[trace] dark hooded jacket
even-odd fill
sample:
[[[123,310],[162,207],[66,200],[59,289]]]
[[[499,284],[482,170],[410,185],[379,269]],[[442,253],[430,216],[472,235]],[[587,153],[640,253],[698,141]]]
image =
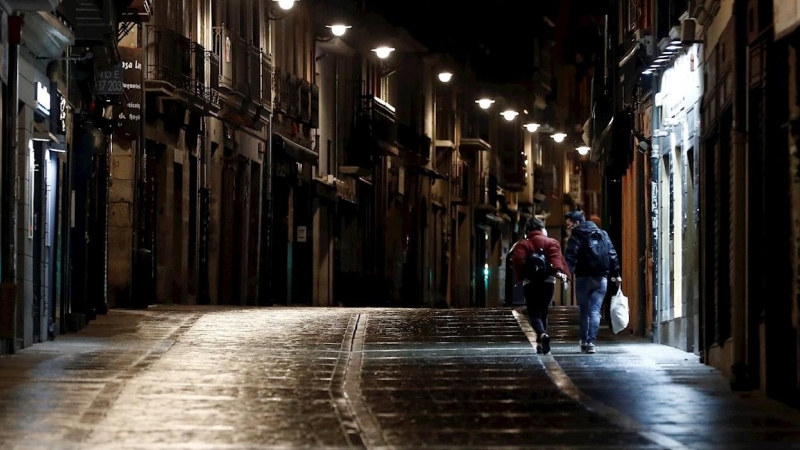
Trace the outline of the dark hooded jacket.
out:
[[[570,270],[576,277],[587,276],[595,276],[618,277],[620,274],[620,267],[618,257],[612,242],[605,231],[599,229],[595,223],[587,220],[582,220],[577,227],[572,229],[570,237],[566,247],[565,258]],[[584,246],[588,245],[587,241],[589,237],[594,230],[600,230],[608,246],[609,269],[608,273],[591,273],[588,269],[586,260],[581,251]]]

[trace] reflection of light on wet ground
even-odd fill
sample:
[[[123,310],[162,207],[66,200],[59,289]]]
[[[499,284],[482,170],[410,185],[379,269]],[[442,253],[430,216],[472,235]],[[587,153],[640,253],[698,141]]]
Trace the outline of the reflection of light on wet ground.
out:
[[[601,407],[591,411],[557,389],[510,310],[470,310],[190,307],[178,306],[135,311],[111,311],[82,332],[32,347],[11,357],[0,357],[0,448],[110,449],[347,448],[448,446],[453,444],[484,448],[492,445],[612,448],[652,448],[653,440],[612,419]],[[664,347],[630,341],[602,343],[593,358],[579,353],[573,323],[553,321],[555,356],[580,390],[638,420],[648,430],[705,448],[760,448],[767,439],[784,444],[797,441],[799,414],[776,409],[774,404],[734,395],[704,366],[661,352]]]

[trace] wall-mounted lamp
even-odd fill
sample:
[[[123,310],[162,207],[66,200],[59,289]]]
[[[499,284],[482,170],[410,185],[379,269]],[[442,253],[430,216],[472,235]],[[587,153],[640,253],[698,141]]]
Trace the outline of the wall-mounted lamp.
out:
[[[486,98],[482,98],[480,99],[475,101],[482,109],[486,109],[490,108],[493,103],[495,103],[495,100],[490,99]]]
[[[442,72],[438,74],[438,76],[439,80],[444,83],[447,83],[452,80],[453,74],[449,72]]]
[[[576,148],[577,152],[582,156],[588,155],[587,154],[590,152],[591,148],[592,147],[586,146],[580,146]]]
[[[272,0],[272,3],[268,9],[268,16],[269,20],[280,20],[284,18],[288,12],[292,9],[294,5],[297,0]]]
[[[279,7],[284,10],[288,10],[292,9],[296,0],[272,0],[276,2],[277,2]]]
[[[508,121],[512,121],[519,113],[516,111],[510,110],[506,110],[501,113],[502,116]]]
[[[528,130],[526,131],[528,131],[532,133],[536,132],[539,129],[540,125],[541,124],[535,123],[528,123],[523,126]]]
[[[352,28],[352,26],[341,24],[336,24],[332,25],[327,25],[326,27],[330,29],[333,35],[338,37],[342,36],[346,33],[347,29]]]
[[[385,59],[396,49],[391,47],[382,46],[372,49],[371,51],[375,52],[378,57],[382,59]]]
[[[568,136],[564,133],[556,133],[550,136],[556,143],[560,143],[564,141],[564,139]]]

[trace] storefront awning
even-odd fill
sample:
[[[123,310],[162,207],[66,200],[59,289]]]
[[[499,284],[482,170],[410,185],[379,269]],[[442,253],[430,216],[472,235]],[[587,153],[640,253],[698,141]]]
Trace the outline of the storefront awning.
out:
[[[315,165],[317,164],[319,156],[315,151],[300,144],[290,140],[278,134],[273,133],[272,140],[273,151],[279,151],[299,162]]]

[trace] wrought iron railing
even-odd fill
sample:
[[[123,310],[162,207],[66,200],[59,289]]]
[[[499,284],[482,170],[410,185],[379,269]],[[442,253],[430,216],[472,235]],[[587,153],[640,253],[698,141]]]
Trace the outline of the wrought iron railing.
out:
[[[200,44],[167,28],[151,26],[146,26],[145,31],[145,49],[147,56],[146,79],[165,83],[174,89],[183,91],[190,96],[198,98],[214,105],[218,105],[218,80],[214,80],[219,71],[218,63],[214,63],[208,51]]]
[[[311,86],[310,123],[310,127],[315,128],[319,127],[320,102],[319,95],[319,88],[316,84]]]
[[[164,82],[176,88],[185,89],[189,85],[191,63],[189,55],[188,40],[167,28],[147,26],[145,34],[147,61],[146,79]]]
[[[273,70],[272,63],[267,54],[261,53],[261,92],[262,104],[266,106],[268,109],[272,110],[273,106]]]
[[[300,80],[300,118],[303,123],[309,124],[311,120],[311,87],[310,83],[306,80]]]
[[[456,157],[453,160],[450,177],[450,190],[453,201],[458,202],[465,202],[469,197],[469,173],[467,164],[463,161]]]
[[[489,126],[489,118],[487,113],[483,111],[477,111],[473,112],[465,112],[460,115],[460,121],[461,139],[481,139],[484,141],[488,142]]]
[[[218,106],[219,104],[220,64],[218,55],[212,51],[205,51],[205,63],[207,68],[208,82],[206,86],[206,97],[211,104]]]

